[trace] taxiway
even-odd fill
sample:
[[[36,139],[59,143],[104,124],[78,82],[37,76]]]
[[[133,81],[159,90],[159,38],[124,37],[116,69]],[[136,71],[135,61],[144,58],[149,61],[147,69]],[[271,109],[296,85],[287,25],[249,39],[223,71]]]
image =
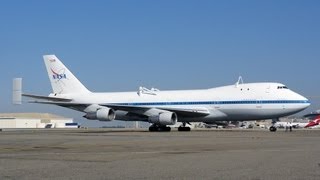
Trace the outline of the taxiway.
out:
[[[320,130],[296,130],[292,132],[279,131],[272,133],[266,130],[217,130],[182,132],[177,131],[152,133],[145,130],[135,131],[100,129],[70,129],[66,130],[26,130],[4,131],[0,132],[0,179],[256,179],[318,179],[320,175],[320,160],[319,155],[320,143]]]

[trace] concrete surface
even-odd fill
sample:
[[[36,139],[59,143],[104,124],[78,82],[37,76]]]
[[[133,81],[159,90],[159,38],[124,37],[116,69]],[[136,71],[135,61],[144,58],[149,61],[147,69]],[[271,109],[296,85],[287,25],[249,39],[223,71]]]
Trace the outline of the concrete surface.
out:
[[[250,179],[254,180],[265,179],[320,179],[320,130],[298,130],[291,132],[278,131],[274,133],[264,130],[214,130],[204,131],[151,133],[146,131],[135,131],[131,132],[119,130],[99,129],[77,130],[70,129],[66,130],[40,130],[4,131],[0,132],[0,179],[126,179]]]

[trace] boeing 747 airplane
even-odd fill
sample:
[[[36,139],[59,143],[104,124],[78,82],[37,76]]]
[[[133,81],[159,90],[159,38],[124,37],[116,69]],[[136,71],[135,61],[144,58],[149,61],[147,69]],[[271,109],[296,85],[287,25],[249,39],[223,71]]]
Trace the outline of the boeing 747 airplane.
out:
[[[111,121],[115,119],[127,121],[142,121],[152,123],[148,131],[171,131],[169,125],[173,125],[177,122],[182,122],[182,126],[177,129],[180,131],[190,131],[190,129],[186,124],[192,122],[202,122],[211,123],[217,121],[241,121],[271,119],[275,122],[281,117],[290,115],[303,110],[310,105],[309,100],[295,92],[289,89],[284,85],[280,83],[237,83],[233,85],[218,87],[209,89],[193,90],[161,91],[157,89],[147,89],[142,87],[136,92],[111,92],[107,93],[93,92],[89,91],[64,65],[55,55],[45,55],[44,60],[51,84],[53,92],[48,96],[44,96],[28,94],[21,94],[24,96],[36,99],[33,103],[49,104],[56,105],[80,111],[84,113],[84,117],[90,120]],[[269,131],[276,131],[276,126],[271,126]]]

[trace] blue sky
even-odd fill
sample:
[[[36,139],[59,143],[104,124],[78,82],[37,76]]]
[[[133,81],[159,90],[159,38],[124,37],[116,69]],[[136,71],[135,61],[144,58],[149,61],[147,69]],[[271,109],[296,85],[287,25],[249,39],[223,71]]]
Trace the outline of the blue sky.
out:
[[[91,91],[136,91],[139,86],[154,87],[161,89],[198,89],[233,84],[241,74],[246,82],[272,81],[284,83],[293,90],[310,97],[313,105],[304,113],[320,109],[320,84],[318,72],[320,61],[320,1],[303,0],[273,1],[236,0],[224,1],[189,1],[185,0],[177,1],[168,0],[158,1],[85,1],[19,1],[2,1],[0,8],[0,59],[2,71],[0,78],[1,87],[0,106],[1,112],[50,112],[78,119],[82,124],[97,125],[102,124],[85,121],[80,118],[82,114],[71,110],[67,110],[59,107],[27,104],[20,106],[11,106],[11,82],[13,77],[23,77],[23,91],[46,95],[50,93],[51,89],[42,58],[43,54],[56,54]]]

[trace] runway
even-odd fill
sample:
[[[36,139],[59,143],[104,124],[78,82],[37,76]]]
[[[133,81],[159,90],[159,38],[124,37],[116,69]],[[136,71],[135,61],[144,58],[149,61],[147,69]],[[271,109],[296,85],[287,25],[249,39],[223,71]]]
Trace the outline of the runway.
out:
[[[272,133],[266,130],[217,130],[182,132],[178,131],[150,133],[145,130],[139,131],[134,131],[102,129],[72,129],[68,130],[38,130],[6,131],[0,132],[0,179],[250,179],[254,180],[265,179],[320,179],[320,130],[296,130],[292,132],[279,131]]]

